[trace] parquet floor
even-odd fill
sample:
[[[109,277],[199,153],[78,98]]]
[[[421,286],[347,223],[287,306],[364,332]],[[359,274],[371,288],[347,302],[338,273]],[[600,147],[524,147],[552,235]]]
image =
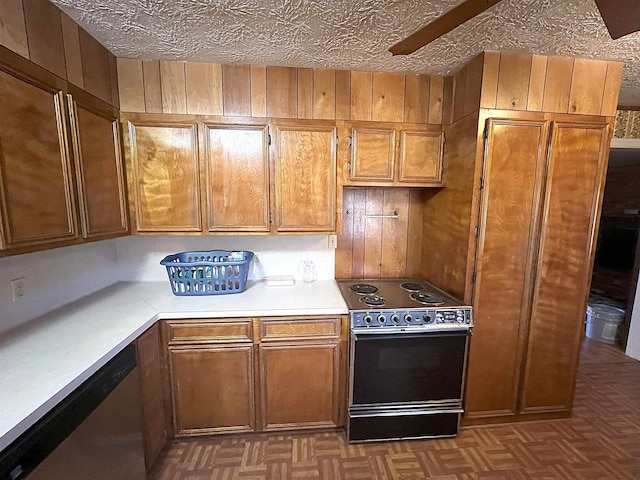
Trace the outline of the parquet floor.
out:
[[[348,444],[341,433],[327,433],[261,436],[226,436],[174,441],[164,452],[149,478],[153,480],[363,479],[395,480],[426,479],[451,480],[493,479],[497,480],[554,479],[640,479],[640,363],[625,356],[614,347],[586,339],[582,350],[572,419],[465,428],[453,439],[355,444]]]

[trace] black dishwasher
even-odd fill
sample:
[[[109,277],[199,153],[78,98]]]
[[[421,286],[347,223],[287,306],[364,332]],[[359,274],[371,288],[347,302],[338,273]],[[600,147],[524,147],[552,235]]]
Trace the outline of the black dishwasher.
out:
[[[0,480],[37,479],[57,480],[144,479],[145,471],[141,419],[140,388],[136,358],[135,347],[132,343],[83,383],[34,425],[0,453]]]

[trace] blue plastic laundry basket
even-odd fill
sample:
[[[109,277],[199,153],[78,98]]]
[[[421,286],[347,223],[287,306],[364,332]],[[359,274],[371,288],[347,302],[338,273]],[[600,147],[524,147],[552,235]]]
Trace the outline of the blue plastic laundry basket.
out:
[[[215,250],[202,252],[184,252],[166,256],[160,263],[166,267],[169,279],[173,293],[178,296],[197,296],[230,294],[243,292],[246,287],[249,266],[254,254],[248,251],[228,251]]]

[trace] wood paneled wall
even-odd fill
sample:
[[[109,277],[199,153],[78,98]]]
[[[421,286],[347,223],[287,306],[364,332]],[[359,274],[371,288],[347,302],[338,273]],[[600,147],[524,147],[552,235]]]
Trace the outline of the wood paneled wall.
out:
[[[338,238],[338,247],[336,251],[336,278],[388,278],[417,277],[420,272],[419,259],[421,255],[422,243],[422,213],[424,205],[425,191],[421,189],[399,188],[374,188],[370,187],[354,188],[344,187],[342,210],[343,220],[342,231]],[[392,216],[397,214],[399,218],[380,218],[381,215]]]
[[[144,61],[136,59],[118,58],[118,70],[121,110],[129,112],[167,113],[312,119],[380,121],[441,124],[444,93],[444,78],[436,76],[281,67],[209,64],[173,61]]]
[[[619,87],[623,66],[622,62],[501,52],[484,52],[472,60],[451,79],[452,107],[444,112],[448,123],[452,123],[481,108],[507,110],[611,116],[616,114]]]
[[[0,5],[0,45],[28,59],[38,65],[114,106],[119,108],[119,99],[116,60],[115,56],[75,23],[72,19],[47,0],[1,0]]]

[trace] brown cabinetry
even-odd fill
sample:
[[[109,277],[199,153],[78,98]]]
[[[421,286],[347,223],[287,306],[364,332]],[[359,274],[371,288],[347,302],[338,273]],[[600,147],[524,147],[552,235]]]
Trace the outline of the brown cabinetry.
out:
[[[14,254],[79,243],[82,239],[93,240],[126,234],[128,230],[119,140],[116,123],[117,111],[106,103],[77,88],[13,53],[0,49],[0,145],[0,206],[1,212],[0,249],[5,250],[4,254]],[[66,95],[71,89],[73,97]]]
[[[128,227],[125,186],[117,109],[81,92],[67,96],[79,197],[80,217],[83,237],[97,239],[128,234]]]
[[[133,211],[137,232],[202,232],[199,172],[196,127],[195,123],[140,121],[142,122],[129,122],[130,164],[131,170],[130,187],[132,191]]]
[[[335,427],[339,426],[340,360],[340,318],[306,318],[302,319],[288,318],[261,320],[261,341],[259,351],[261,407],[262,430],[275,430],[326,427]]]
[[[168,437],[165,412],[165,393],[163,365],[161,350],[159,324],[156,323],[138,338],[136,345],[141,386],[143,421],[143,435],[145,451],[145,463],[148,472],[150,470],[164,446]]]
[[[245,125],[210,123],[204,122],[203,127],[206,184],[207,192],[207,214],[209,231],[245,231],[266,232],[270,230],[269,219],[269,143],[268,124],[253,124]]]
[[[279,317],[259,319],[175,320],[164,323],[167,340],[174,428],[177,435],[185,435],[337,427],[342,421],[340,404],[344,391],[344,366],[340,354],[343,344],[340,317]]]
[[[348,175],[343,182],[347,185],[408,186],[442,186],[442,164],[444,136],[439,127],[396,124],[368,123],[348,124],[349,140],[351,148],[347,166]]]
[[[177,435],[224,433],[255,430],[255,414],[253,364],[252,319],[222,319],[167,322],[169,366],[173,409],[174,428]]]
[[[276,125],[275,184],[275,227],[278,232],[296,231],[309,232],[334,232],[336,228],[336,200],[337,190],[336,167],[336,126],[330,122],[322,123],[305,123],[299,122]]]
[[[586,307],[586,295],[593,256],[594,240],[604,179],[610,134],[606,119],[594,117],[580,119],[540,114],[514,114],[509,118],[490,118],[487,123],[483,181],[481,196],[475,282],[473,292],[475,328],[470,350],[465,415],[467,422],[504,421],[569,415],[571,410],[579,348]]]

